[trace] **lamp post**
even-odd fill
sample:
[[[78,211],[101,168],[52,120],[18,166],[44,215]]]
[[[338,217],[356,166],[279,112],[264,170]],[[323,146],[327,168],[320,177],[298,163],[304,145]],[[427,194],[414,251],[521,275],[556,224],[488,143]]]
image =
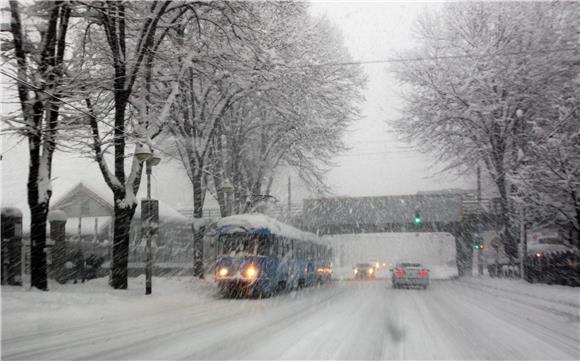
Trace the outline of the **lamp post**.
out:
[[[137,144],[135,155],[140,162],[146,162],[147,188],[147,196],[146,200],[142,200],[141,206],[142,224],[142,229],[145,228],[146,246],[146,266],[145,270],[146,282],[146,287],[145,294],[148,295],[152,293],[152,275],[153,261],[151,244],[152,234],[152,223],[158,223],[158,201],[151,199],[151,181],[152,167],[158,165],[160,162],[161,158],[155,154],[147,144]]]
[[[229,180],[227,178],[223,180],[222,187],[221,187],[224,194],[225,210],[225,215],[229,217],[232,213],[232,208],[233,204],[232,195],[233,195],[234,189]]]

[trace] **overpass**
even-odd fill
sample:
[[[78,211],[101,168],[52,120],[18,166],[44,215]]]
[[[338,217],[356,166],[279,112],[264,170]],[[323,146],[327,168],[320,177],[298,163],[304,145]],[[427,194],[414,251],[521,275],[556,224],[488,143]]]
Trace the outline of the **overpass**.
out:
[[[306,199],[303,203],[303,209],[300,221],[300,226],[309,231],[322,235],[361,233],[400,232],[447,232],[455,236],[458,269],[460,275],[470,269],[472,260],[472,250],[473,234],[485,227],[493,227],[495,221],[493,202],[489,200],[477,201],[468,195],[460,194],[446,194],[424,194],[393,196],[361,197],[339,197]]]

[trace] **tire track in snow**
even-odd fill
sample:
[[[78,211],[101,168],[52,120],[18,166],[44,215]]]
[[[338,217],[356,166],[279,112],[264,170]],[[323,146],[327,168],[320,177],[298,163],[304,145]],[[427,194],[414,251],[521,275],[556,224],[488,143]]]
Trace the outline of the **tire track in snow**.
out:
[[[94,353],[95,358],[104,359],[122,359],[126,358],[139,359],[177,359],[182,358],[189,359],[196,358],[183,354],[183,346],[189,347],[205,343],[199,340],[209,332],[215,332],[220,329],[238,327],[247,319],[255,316],[260,317],[272,307],[271,303],[279,301],[275,298],[261,300],[228,300],[225,314],[205,321],[193,320],[192,324],[182,327],[177,327],[172,324],[166,325],[161,332],[158,328],[150,337],[143,337],[132,340],[123,340],[118,346],[112,347]],[[232,341],[215,338],[214,342],[218,344],[216,349],[223,349],[224,344],[230,345]],[[309,290],[295,292],[299,297],[303,297],[302,293]],[[152,342],[154,342],[155,348],[151,350]],[[202,310],[203,314],[209,310]],[[216,332],[222,336],[223,332]]]

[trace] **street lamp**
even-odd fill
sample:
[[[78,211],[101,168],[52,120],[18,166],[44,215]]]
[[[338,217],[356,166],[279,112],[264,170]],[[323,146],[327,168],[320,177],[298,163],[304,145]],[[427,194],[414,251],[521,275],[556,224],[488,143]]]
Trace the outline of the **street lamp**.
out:
[[[234,188],[230,182],[226,177],[223,181],[222,186],[222,192],[224,193],[225,213],[226,216],[230,216],[232,213],[232,206],[233,204],[232,197],[234,190]]]
[[[143,228],[145,228],[146,246],[146,267],[145,271],[146,281],[146,289],[145,294],[148,295],[152,293],[152,274],[153,262],[151,242],[152,236],[152,222],[158,222],[158,201],[151,199],[151,181],[152,167],[158,165],[161,160],[148,145],[139,143],[136,147],[135,156],[139,162],[146,162],[147,188],[147,196],[146,200],[142,200],[141,206],[142,222]]]

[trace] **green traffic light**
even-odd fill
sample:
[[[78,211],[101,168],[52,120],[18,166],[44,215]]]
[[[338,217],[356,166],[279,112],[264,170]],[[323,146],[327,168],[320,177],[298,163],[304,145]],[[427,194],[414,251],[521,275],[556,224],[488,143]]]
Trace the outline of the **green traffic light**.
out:
[[[419,212],[416,212],[415,214],[414,221],[416,225],[418,225],[422,223],[422,220]]]

